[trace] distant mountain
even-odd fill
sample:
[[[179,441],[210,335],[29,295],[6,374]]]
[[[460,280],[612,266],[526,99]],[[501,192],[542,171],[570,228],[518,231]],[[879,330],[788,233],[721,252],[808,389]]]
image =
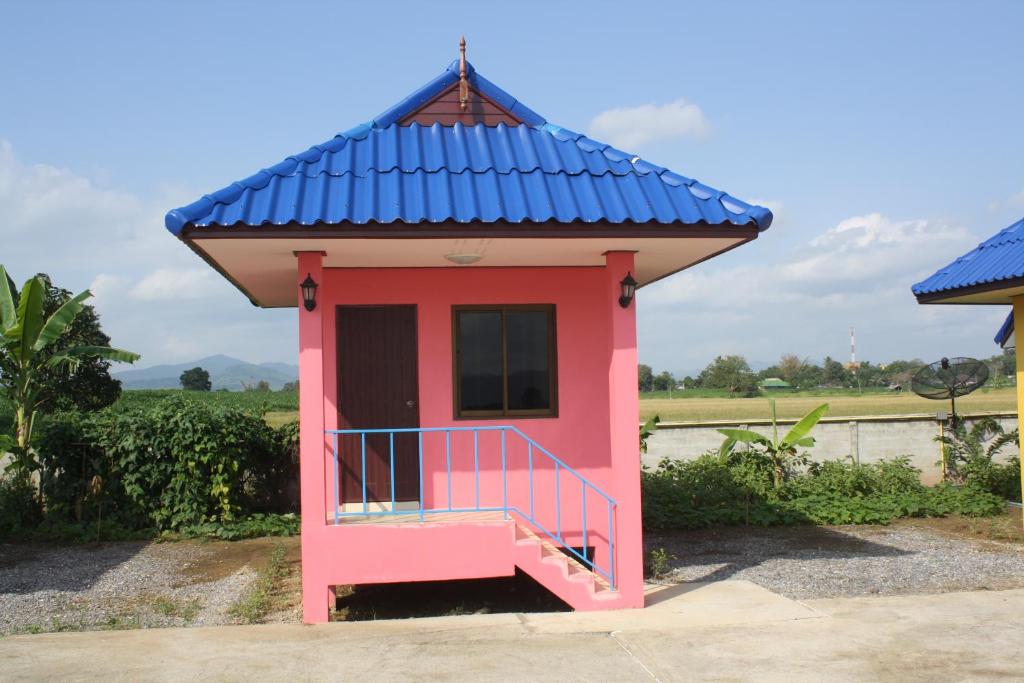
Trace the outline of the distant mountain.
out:
[[[185,363],[159,365],[148,368],[127,370],[113,373],[113,377],[120,380],[125,389],[145,389],[180,388],[180,375],[186,370],[196,367],[201,367],[210,373],[211,382],[214,390],[224,388],[235,391],[241,391],[245,385],[255,384],[262,380],[267,381],[271,388],[276,390],[282,388],[285,383],[295,381],[298,377],[298,366],[274,362],[254,364],[221,354],[208,357]]]

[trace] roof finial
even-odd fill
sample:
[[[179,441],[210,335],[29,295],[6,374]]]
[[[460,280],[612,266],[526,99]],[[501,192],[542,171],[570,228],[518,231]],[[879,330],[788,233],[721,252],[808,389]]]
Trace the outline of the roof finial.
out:
[[[459,99],[460,109],[465,111],[468,105],[469,95],[467,76],[466,49],[466,41],[464,35],[460,38],[460,59],[459,82]]]

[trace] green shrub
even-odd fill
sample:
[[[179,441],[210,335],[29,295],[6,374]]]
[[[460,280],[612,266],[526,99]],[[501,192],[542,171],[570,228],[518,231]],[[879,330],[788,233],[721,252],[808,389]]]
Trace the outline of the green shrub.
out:
[[[909,458],[901,457],[896,459],[867,464],[838,461],[815,462],[810,464],[805,474],[787,481],[779,492],[779,499],[794,499],[813,496],[829,496],[851,497],[875,494],[903,494],[919,492],[923,487],[919,481],[920,471],[910,465]]]
[[[975,485],[925,487],[919,483],[919,472],[904,458],[867,464],[833,461],[813,464],[803,473],[792,477],[779,489],[772,488],[771,463],[749,455],[726,458],[715,453],[707,453],[692,461],[663,461],[655,471],[644,471],[642,480],[644,526],[650,529],[691,529],[719,525],[749,524],[762,526],[801,523],[824,524],[885,524],[902,517],[943,516],[953,514],[980,516],[997,514],[1006,508],[1001,498]]]
[[[41,521],[41,513],[39,504],[35,497],[35,491],[31,482],[23,476],[5,475],[0,478],[0,538],[7,538],[19,535],[26,529],[34,528]]]
[[[134,409],[115,408],[97,413],[64,413],[51,416],[41,425],[39,444],[45,471],[43,482],[48,508],[55,516],[68,521],[111,519],[133,528],[176,529],[191,525],[232,522],[252,511],[268,512],[281,507],[286,482],[294,480],[297,469],[297,431],[292,424],[275,431],[263,421],[261,413],[223,406],[177,394]]]
[[[1019,458],[1015,457],[1004,463],[994,462],[990,459],[980,458],[969,461],[962,465],[961,469],[967,482],[1007,500],[1021,502],[1021,466]]]
[[[182,537],[187,538],[205,538],[225,540],[239,540],[250,538],[269,536],[296,536],[300,530],[300,517],[294,513],[280,514],[265,514],[257,513],[234,522],[212,523],[184,526],[175,533],[164,534],[166,538]]]

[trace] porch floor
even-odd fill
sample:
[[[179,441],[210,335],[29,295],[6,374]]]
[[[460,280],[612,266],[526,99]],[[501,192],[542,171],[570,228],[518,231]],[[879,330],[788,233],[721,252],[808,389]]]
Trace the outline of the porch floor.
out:
[[[482,511],[448,512],[441,512],[428,512],[423,515],[422,523],[459,523],[500,522],[508,520],[502,511]],[[337,521],[337,525],[360,524],[392,525],[397,524],[417,524],[422,522],[418,510],[406,513],[394,514],[364,514],[355,515],[351,514],[340,516]],[[327,521],[328,525],[335,525],[335,520],[333,514],[327,514]]]

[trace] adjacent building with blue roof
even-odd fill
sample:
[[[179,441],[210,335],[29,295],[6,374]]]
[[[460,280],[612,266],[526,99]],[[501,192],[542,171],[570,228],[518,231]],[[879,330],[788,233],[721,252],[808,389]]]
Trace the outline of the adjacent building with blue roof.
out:
[[[1006,228],[911,288],[920,303],[976,303],[989,304],[996,303],[1009,304],[1014,296],[1024,293],[1024,218]]]
[[[1014,223],[912,287],[913,292],[920,304],[942,304],[1011,305],[1011,310],[996,334],[994,341],[1004,349],[1015,348],[1018,423],[1021,407],[1024,403],[1024,347],[1016,344],[1014,324],[1016,319],[1024,319],[1024,218]],[[1024,466],[1024,447],[1020,447],[1020,457]],[[1020,484],[1024,495],[1024,478]]]

